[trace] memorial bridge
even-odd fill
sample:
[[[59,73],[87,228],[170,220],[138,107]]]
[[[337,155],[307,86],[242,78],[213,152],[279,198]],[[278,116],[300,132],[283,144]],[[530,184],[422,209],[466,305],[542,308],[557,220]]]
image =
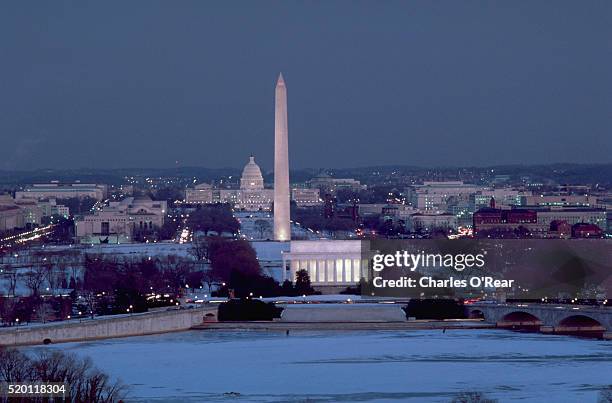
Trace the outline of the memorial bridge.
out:
[[[487,303],[482,302],[466,305],[468,316],[473,319],[480,318],[487,322],[494,323],[499,327],[513,330],[534,331],[550,334],[559,334],[585,336],[612,339],[612,307],[600,306],[516,303]]]

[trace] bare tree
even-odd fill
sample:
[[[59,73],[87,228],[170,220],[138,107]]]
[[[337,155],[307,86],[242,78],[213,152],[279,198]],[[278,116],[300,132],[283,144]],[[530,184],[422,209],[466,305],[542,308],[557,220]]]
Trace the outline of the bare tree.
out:
[[[16,287],[18,278],[18,272],[16,268],[11,265],[6,265],[4,268],[0,269],[0,277],[8,281],[8,296],[15,296]]]
[[[82,274],[82,270],[80,267],[73,263],[70,267],[70,282],[74,281],[74,286],[75,290],[79,288],[79,284],[83,284],[82,283],[79,279]]]
[[[58,287],[59,279],[58,272],[58,268],[54,263],[50,263],[50,262],[43,265],[43,269],[45,273],[45,278],[52,294],[55,295]]]
[[[193,271],[193,261],[173,255],[170,255],[159,261],[159,265],[162,276],[166,283],[174,292],[178,292],[185,284],[185,281],[188,274]]]
[[[83,295],[87,305],[88,311],[88,313],[91,319],[94,319],[95,314],[96,302],[96,296],[92,291],[88,291]]]
[[[126,387],[119,382],[112,382],[108,375],[95,368],[89,358],[81,359],[72,354],[68,354],[58,351],[42,351],[36,358],[22,362],[22,368],[30,369],[30,381],[54,382],[66,384],[69,389],[67,393],[68,401],[78,402],[107,403],[119,402],[125,397]]]
[[[17,310],[18,298],[13,297],[1,298],[0,296],[0,315],[3,324],[7,324],[11,326],[13,325],[17,316]]]
[[[257,219],[254,223],[255,228],[258,232],[259,233],[259,237],[263,239],[264,237],[264,233],[266,233],[270,230],[271,226],[269,221],[267,220],[261,219]]]
[[[221,280],[212,269],[209,269],[202,272],[202,281],[207,285],[209,293],[210,292],[212,292],[212,286],[216,284]]]
[[[25,273],[24,276],[26,286],[30,289],[32,296],[38,296],[40,292],[40,289],[45,279],[46,275],[46,270],[44,266],[40,265],[33,265],[28,272]]]
[[[62,261],[58,264],[56,276],[56,286],[60,288],[68,288],[64,286],[68,285],[67,284],[66,277],[67,268],[66,263]]]
[[[7,349],[0,347],[0,381],[8,383],[15,383],[29,380],[31,375],[31,361],[27,356],[18,350],[12,349]]]
[[[192,245],[189,251],[190,254],[195,257],[197,261],[206,260],[204,261],[209,262],[210,246],[208,237],[204,236],[195,236],[192,242]]]
[[[62,286],[62,284],[66,279],[66,271],[71,258],[75,256],[68,251],[61,251],[57,252],[49,253],[43,259],[43,263],[46,270],[46,280],[52,293],[55,295],[56,291]]]
[[[36,310],[38,314],[38,317],[42,323],[46,323],[47,319],[49,315],[54,313],[53,309],[48,304],[43,297],[37,300],[37,306]]]

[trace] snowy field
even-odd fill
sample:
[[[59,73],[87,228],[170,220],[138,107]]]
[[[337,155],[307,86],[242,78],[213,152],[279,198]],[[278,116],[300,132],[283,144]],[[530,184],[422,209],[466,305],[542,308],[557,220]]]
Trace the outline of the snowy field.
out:
[[[240,224],[241,235],[244,239],[251,240],[268,240],[273,239],[273,216],[268,212],[236,212],[234,215]],[[317,233],[314,231],[303,227],[292,221],[291,222],[291,231],[293,239],[313,240],[330,238],[332,235],[323,233]],[[268,222],[266,229],[260,232],[255,223],[260,220]]]
[[[17,281],[15,292],[16,296],[26,296],[31,294],[31,290],[26,285],[25,274],[31,271],[31,253],[46,251],[60,261],[62,257],[61,252],[69,254],[71,251],[74,255],[64,256],[64,267],[55,265],[56,269],[61,270],[68,283],[71,276],[82,278],[83,270],[82,263],[86,254],[99,254],[112,256],[118,259],[125,259],[162,258],[169,255],[176,255],[181,257],[192,258],[190,253],[191,243],[182,244],[171,242],[153,243],[115,244],[80,245],[76,246],[71,245],[47,246],[43,248],[34,248],[28,251],[22,251],[18,254],[1,257],[0,270],[7,266],[16,268],[20,275]],[[9,295],[9,278],[0,275],[0,296]],[[48,290],[49,284],[46,280],[41,283],[41,293],[66,294],[72,290]]]
[[[453,330],[444,332],[437,331],[344,332],[293,332],[288,336],[283,333],[249,331],[237,332],[194,331],[162,335],[35,347],[29,350],[55,348],[91,357],[97,366],[130,386],[129,401],[197,402],[205,401],[312,402],[342,401],[347,402],[448,402],[459,393],[477,391],[502,402],[519,400],[525,402],[596,402],[600,389],[612,383],[612,344],[608,342],[535,334],[523,334],[492,330]]]

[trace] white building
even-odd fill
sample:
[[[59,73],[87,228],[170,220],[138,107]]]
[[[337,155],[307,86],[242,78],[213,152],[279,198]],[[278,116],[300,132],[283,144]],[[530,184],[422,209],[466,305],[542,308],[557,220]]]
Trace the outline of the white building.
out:
[[[209,204],[214,203],[213,192],[213,187],[209,184],[203,183],[197,185],[193,188],[186,189],[185,194],[185,202],[191,204]]]
[[[287,279],[295,284],[297,271],[304,270],[308,272],[312,287],[324,293],[336,293],[350,286],[355,286],[363,278],[368,280],[371,276],[369,269],[369,259],[362,251],[362,241],[356,240],[293,240],[289,242],[265,241],[255,241],[250,243],[256,252],[258,260],[265,274],[272,277],[281,283]]]
[[[386,203],[370,203],[368,204],[362,203],[360,204],[359,205],[359,215],[362,217],[378,215],[382,214],[382,211],[384,207],[388,206],[388,204]]]
[[[185,194],[185,202],[191,204],[229,203],[239,210],[256,211],[267,211],[271,210],[274,194],[273,189],[266,189],[264,186],[264,180],[260,168],[256,163],[254,157],[250,156],[249,161],[245,166],[241,176],[239,189],[215,189],[210,185],[205,183],[197,185],[193,188],[186,189]]]
[[[288,279],[295,282],[297,271],[304,270],[308,272],[312,286],[318,289],[327,288],[331,291],[340,290],[358,283],[361,278],[368,278],[369,259],[363,258],[361,241],[355,240],[311,240],[309,241],[291,241],[290,251],[282,254],[283,268],[283,280]]]
[[[448,211],[448,204],[451,200],[455,203],[462,198],[467,201],[471,195],[483,189],[483,187],[472,184],[466,184],[461,181],[426,182],[421,185],[411,186],[405,190],[405,194],[408,201],[413,207],[423,212],[432,213],[443,213]]]
[[[43,216],[48,216],[59,215],[65,218],[69,218],[69,207],[60,204],[58,205],[55,198],[50,198],[46,200],[39,200],[38,205],[42,208]]]
[[[80,218],[75,221],[77,240],[83,243],[122,243],[133,242],[135,237],[152,232],[162,226],[167,212],[167,201],[153,201],[148,197],[128,198],[118,202],[110,202],[108,206]]]
[[[24,215],[22,209],[18,206],[10,195],[6,194],[2,194],[0,197],[0,232],[11,231],[15,229],[24,227]]]
[[[57,204],[55,199],[44,200],[38,200],[30,198],[14,199],[9,194],[0,195],[0,232],[29,227],[37,226],[42,223],[42,218],[57,214],[66,217],[70,216],[68,207]]]
[[[39,204],[38,200],[32,199],[16,199],[15,202],[17,206],[21,209],[24,219],[24,226],[29,227],[40,225],[44,214],[43,208]]]
[[[435,214],[429,214],[417,213],[409,216],[406,226],[409,231],[416,231],[431,232],[437,230],[450,230],[448,229],[456,230],[458,225],[457,217],[455,215],[447,213]]]
[[[60,199],[75,198],[82,198],[89,197],[98,200],[102,200],[106,194],[106,185],[77,183],[67,184],[60,184],[56,182],[46,184],[36,184],[27,187],[21,191],[17,191],[15,195],[15,199],[36,199],[36,200],[52,198]]]
[[[249,161],[245,166],[242,173],[240,181],[240,189],[220,189],[220,201],[223,203],[230,203],[234,205],[236,209],[241,209],[249,211],[270,210],[274,199],[274,189],[264,189],[264,180],[260,168],[255,161],[254,156],[250,156]]]
[[[243,169],[240,181],[240,190],[260,190],[264,189],[264,182],[260,167],[256,164],[254,156],[251,155],[248,162]]]
[[[322,201],[320,195],[320,190],[315,188],[293,188],[291,192],[292,199],[298,207],[312,207],[321,205]]]
[[[531,206],[554,207],[596,207],[598,204],[596,196],[582,195],[541,195],[526,195],[521,198],[521,204]]]
[[[360,181],[350,178],[334,178],[324,173],[323,173],[306,182],[310,188],[315,188],[320,190],[326,193],[332,193],[332,194],[341,189],[347,189],[353,191],[357,191],[362,190],[366,188],[365,186],[361,185]]]
[[[544,232],[549,230],[550,226],[553,221],[564,221],[571,225],[582,223],[596,224],[601,229],[605,230],[607,226],[607,215],[605,209],[589,208],[580,208],[564,207],[562,208],[534,208],[537,213],[537,224]]]
[[[12,218],[5,222],[5,224],[1,226],[6,228],[6,230],[36,226],[40,224],[44,215],[44,212],[38,201],[34,199],[14,199],[9,195],[3,195],[0,204],[6,215],[12,216],[19,213],[19,217],[16,222],[16,226],[12,228],[8,228],[15,222]]]
[[[405,221],[409,220],[412,216],[418,212],[414,207],[408,205],[400,204],[387,204],[382,207],[381,211],[381,215],[383,219],[391,219],[394,221],[401,220]]]

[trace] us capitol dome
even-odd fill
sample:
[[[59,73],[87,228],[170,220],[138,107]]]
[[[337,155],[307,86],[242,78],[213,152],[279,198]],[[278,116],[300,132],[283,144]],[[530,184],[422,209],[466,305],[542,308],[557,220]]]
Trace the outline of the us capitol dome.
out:
[[[255,158],[251,155],[249,158],[249,161],[245,166],[243,170],[240,182],[240,190],[260,190],[264,189],[264,182],[262,174],[259,166],[255,162]]]

